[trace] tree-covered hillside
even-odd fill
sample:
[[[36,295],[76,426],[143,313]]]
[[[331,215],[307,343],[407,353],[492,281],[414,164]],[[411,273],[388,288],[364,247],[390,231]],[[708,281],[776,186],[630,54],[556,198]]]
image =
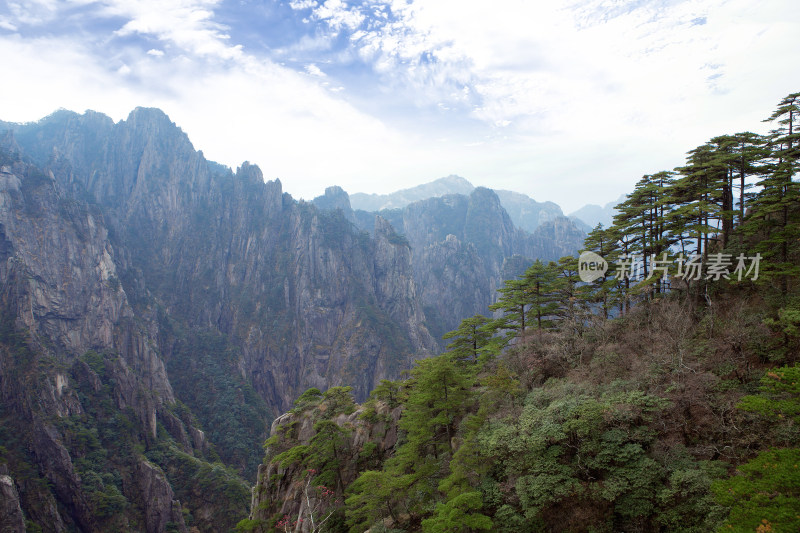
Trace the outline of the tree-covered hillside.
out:
[[[363,405],[355,406],[346,389],[306,391],[292,410],[275,421],[254,495],[250,519],[239,522],[239,531],[614,532],[797,532],[800,528],[800,185],[798,180],[800,92],[784,98],[769,120],[775,128],[767,137],[747,132],[717,137],[689,152],[685,166],[644,176],[621,206],[611,228],[597,227],[584,246],[608,262],[608,270],[589,283],[580,281],[591,265],[569,256],[550,263],[537,262],[501,289],[495,317],[474,316],[448,335],[448,351],[437,357],[419,361],[405,380],[381,383]]]

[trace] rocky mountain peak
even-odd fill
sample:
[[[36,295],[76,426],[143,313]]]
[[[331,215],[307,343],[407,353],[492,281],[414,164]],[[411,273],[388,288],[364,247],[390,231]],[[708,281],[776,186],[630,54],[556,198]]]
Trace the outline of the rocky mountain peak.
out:
[[[312,202],[319,208],[325,210],[331,210],[340,209],[347,214],[352,212],[349,194],[340,187],[335,185],[326,188],[324,194],[313,199]]]
[[[263,174],[261,170],[258,166],[245,161],[237,170],[236,175],[237,179],[241,180],[247,183],[255,185],[262,185],[264,182]]]
[[[174,129],[179,129],[175,123],[171,121],[167,115],[160,108],[141,107],[137,107],[130,112],[126,121],[130,125],[134,127],[148,127]]]
[[[368,211],[375,211],[386,209],[403,208],[414,202],[422,200],[456,194],[467,195],[474,189],[473,185],[465,179],[455,175],[451,175],[418,186],[400,190],[389,194],[374,194],[356,193],[350,196],[353,208]]]
[[[477,187],[469,194],[469,209],[492,214],[497,216],[503,221],[504,225],[513,225],[510,218],[503,207],[498,196],[494,190],[484,187]]]
[[[395,233],[395,229],[389,221],[384,218],[380,216],[375,216],[374,232],[375,236],[387,237],[390,235]]]
[[[473,198],[482,200],[494,203],[498,206],[500,206],[500,202],[498,197],[496,193],[491,189],[481,186],[473,188],[475,189],[469,194]]]

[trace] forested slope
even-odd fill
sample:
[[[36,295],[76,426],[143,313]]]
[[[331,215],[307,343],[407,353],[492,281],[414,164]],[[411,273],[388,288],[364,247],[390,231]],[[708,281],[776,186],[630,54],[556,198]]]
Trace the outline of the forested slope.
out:
[[[406,380],[382,383],[362,406],[353,403],[346,389],[306,391],[290,412],[275,420],[254,492],[251,518],[238,524],[241,531],[573,531],[689,531],[792,532],[800,529],[800,238],[800,185],[796,178],[800,156],[797,128],[799,93],[786,96],[770,118],[775,130],[766,137],[747,133],[719,136],[689,153],[685,167],[644,176],[622,206],[611,228],[597,227],[584,245],[610,263],[608,270],[587,284],[579,280],[588,267],[572,257],[531,266],[519,279],[507,282],[495,307],[503,317],[474,316],[448,335],[451,343],[444,355],[419,362]]]

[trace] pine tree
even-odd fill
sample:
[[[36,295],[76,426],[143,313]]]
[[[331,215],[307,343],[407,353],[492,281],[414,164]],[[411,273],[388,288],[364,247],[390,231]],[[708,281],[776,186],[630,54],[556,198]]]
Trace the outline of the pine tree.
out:
[[[477,488],[480,478],[486,474],[490,466],[481,452],[477,436],[486,421],[485,409],[483,407],[478,414],[467,416],[462,422],[459,432],[464,435],[462,442],[449,464],[450,474],[439,483],[438,490],[446,495],[446,500],[438,504],[432,517],[422,522],[422,531],[436,533],[441,532],[492,530],[492,520],[481,512],[483,505],[483,494]]]
[[[557,273],[552,286],[555,305],[554,314],[560,321],[582,329],[588,312],[585,294],[589,289],[585,286],[581,286],[578,271],[578,258],[571,256],[564,256],[556,263],[551,263],[551,268]]]
[[[616,289],[616,301],[620,316],[626,313],[630,310],[631,303],[630,298],[630,286],[631,278],[626,269],[622,266],[625,261],[633,262],[634,237],[627,233],[624,227],[619,225],[616,222],[606,230],[606,237],[609,242],[614,243],[611,253],[607,259],[611,263],[616,263],[619,268],[613,273],[615,282],[614,288]]]
[[[765,170],[763,162],[767,157],[769,152],[766,146],[766,140],[763,136],[750,132],[742,132],[734,135],[735,143],[733,150],[735,155],[733,165],[739,181],[738,187],[739,191],[738,200],[738,226],[743,226],[747,206],[749,205],[748,200],[751,196],[747,191],[753,185],[747,182],[748,177],[762,174]]]
[[[439,499],[438,486],[444,476],[445,466],[455,453],[453,439],[459,421],[470,407],[472,375],[448,353],[440,356],[417,361],[417,366],[412,370],[408,397],[398,426],[405,432],[405,440],[385,463],[382,471],[369,471],[362,473],[349,489],[351,496],[347,498],[347,520],[352,530],[362,531],[369,528],[374,522],[388,515],[397,523],[403,514],[417,520]]]
[[[615,276],[613,271],[609,271],[587,286],[585,298],[589,305],[599,306],[604,319],[608,319],[611,311],[619,300],[619,294],[622,287],[621,280]],[[596,253],[611,265],[619,258],[619,247],[617,242],[613,240],[612,234],[599,223],[587,236],[584,242],[584,251],[590,251]]]
[[[662,171],[655,174],[643,176],[637,183],[632,193],[618,207],[618,213],[614,218],[613,233],[618,242],[624,246],[626,258],[634,255],[641,259],[642,269],[636,277],[638,280],[647,279],[652,271],[651,258],[660,256],[674,241],[669,233],[666,218],[671,210],[670,197],[670,189],[674,181],[674,172]]]
[[[557,307],[552,292],[556,274],[555,269],[550,265],[545,265],[542,261],[537,259],[523,274],[522,280],[526,288],[525,294],[527,302],[530,306],[528,314],[531,325],[541,331],[552,326],[552,317]]]
[[[504,316],[494,323],[496,328],[517,331],[524,336],[526,328],[527,308],[528,303],[526,293],[526,285],[524,281],[520,279],[514,279],[512,280],[507,280],[502,288],[497,290],[501,295],[497,302],[489,306],[490,310],[495,311],[500,310],[504,311]]]
[[[455,339],[447,347],[451,356],[457,361],[466,361],[476,363],[482,355],[497,355],[491,354],[493,346],[491,340],[494,333],[491,319],[479,314],[462,321],[457,329],[447,333],[442,338],[446,340]]]
[[[735,213],[733,203],[734,173],[736,160],[738,155],[735,151],[737,141],[735,137],[728,135],[713,137],[708,144],[712,150],[712,157],[709,164],[718,180],[711,185],[719,189],[711,197],[716,199],[718,204],[716,209],[721,227],[721,242],[723,248],[727,247],[733,230],[733,224]]]
[[[647,246],[647,233],[648,203],[645,191],[641,189],[642,184],[647,182],[650,176],[644,176],[637,184],[633,192],[621,203],[617,207],[618,212],[614,217],[614,227],[618,235],[619,241],[625,245],[626,253],[631,256],[636,255],[643,257]],[[646,262],[643,267],[646,269]]]
[[[708,253],[710,236],[717,233],[724,209],[725,185],[728,181],[728,173],[714,145],[707,143],[690,151],[686,166],[678,168],[681,176],[670,189],[671,194],[669,200],[674,206],[674,210],[667,215],[669,220],[669,231],[685,250],[685,242],[695,242],[694,253],[704,258]]]
[[[784,98],[779,104],[778,109],[766,120],[776,122],[779,126],[768,136],[771,155],[765,176],[758,184],[762,189],[752,200],[752,214],[746,221],[745,234],[758,234],[760,238],[756,251],[764,257],[763,280],[777,280],[780,292],[785,296],[788,292],[790,279],[800,277],[800,266],[793,259],[797,255],[800,233],[800,183],[793,179],[798,169],[800,158],[800,129],[798,122],[800,115],[800,93],[793,93]]]

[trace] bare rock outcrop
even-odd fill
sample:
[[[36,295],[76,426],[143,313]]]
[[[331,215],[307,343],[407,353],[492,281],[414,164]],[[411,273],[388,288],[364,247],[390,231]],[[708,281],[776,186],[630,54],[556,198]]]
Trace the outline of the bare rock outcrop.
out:
[[[184,523],[183,517],[180,511],[180,502],[175,500],[173,491],[163,472],[155,465],[146,460],[141,460],[136,467],[135,477],[143,503],[146,528],[150,532],[158,532],[165,531],[169,522],[182,533],[188,531]]]
[[[19,495],[13,480],[9,475],[0,473],[0,533],[24,533],[26,529],[24,517],[20,504]]]

